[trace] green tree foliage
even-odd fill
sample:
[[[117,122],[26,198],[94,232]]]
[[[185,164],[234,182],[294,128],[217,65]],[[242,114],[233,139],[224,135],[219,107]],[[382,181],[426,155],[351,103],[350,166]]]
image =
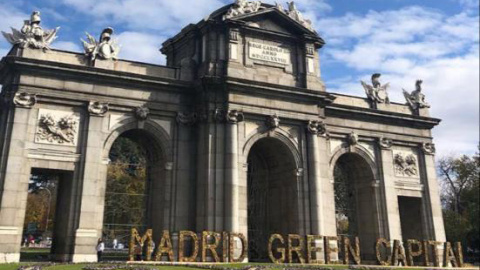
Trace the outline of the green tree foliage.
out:
[[[142,146],[127,137],[119,137],[112,146],[109,157],[111,161],[108,167],[104,221],[106,227],[104,230],[108,237],[118,237],[118,235],[127,234],[131,226],[140,227],[145,224],[146,194],[145,196],[147,179],[146,167],[146,151]]]
[[[464,249],[470,253],[474,251],[480,252],[480,233],[479,229],[480,225],[479,199],[480,185],[479,187],[480,177],[480,144],[479,151],[471,157],[465,155],[458,158],[449,157],[443,158],[438,162],[438,168],[440,173],[442,184],[442,192],[441,196],[447,241],[459,241],[463,243]]]

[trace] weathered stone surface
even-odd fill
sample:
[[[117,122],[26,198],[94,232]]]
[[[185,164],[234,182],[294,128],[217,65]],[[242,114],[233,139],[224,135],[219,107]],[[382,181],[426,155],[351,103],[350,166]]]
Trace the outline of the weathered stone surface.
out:
[[[128,131],[149,146],[150,192],[155,211],[151,211],[149,220],[156,238],[165,228],[173,233],[182,230],[232,231],[258,240],[266,249],[269,233],[318,234],[335,237],[337,233],[334,168],[338,164],[347,162],[356,177],[359,218],[359,236],[362,249],[371,249],[375,238],[401,239],[405,231],[400,222],[402,218],[410,225],[419,220],[424,239],[443,241],[445,237],[433,157],[435,151],[430,132],[440,121],[428,116],[427,107],[416,113],[407,104],[387,103],[386,86],[378,83],[378,75],[371,86],[365,86],[370,98],[355,97],[327,92],[321,77],[318,51],[324,43],[290,3],[288,11],[281,7],[249,1],[237,1],[234,5],[221,10],[202,22],[202,27],[189,26],[163,44],[162,52],[167,56],[167,67],[121,60],[111,61],[96,54],[94,64],[82,54],[51,50],[44,52],[26,47],[13,49],[0,74],[10,74],[19,80],[0,77],[4,89],[19,88],[13,92],[1,92],[5,106],[1,106],[0,125],[0,261],[18,261],[30,172],[34,168],[66,171],[65,181],[70,181],[59,196],[67,199],[65,227],[57,231],[65,236],[65,243],[56,257],[76,262],[96,261],[95,245],[102,232],[108,158],[108,152],[115,139]],[[338,261],[337,240],[333,239],[317,242],[330,250],[324,260]],[[403,210],[418,198],[417,208],[425,212],[408,217]],[[252,208],[252,199],[270,211],[264,212]],[[264,226],[252,222],[259,219],[271,222]],[[29,65],[28,73],[21,72],[23,65]],[[239,254],[241,247],[235,244],[234,254]],[[259,235],[253,231],[254,226],[262,228]],[[374,260],[375,254],[366,254]]]

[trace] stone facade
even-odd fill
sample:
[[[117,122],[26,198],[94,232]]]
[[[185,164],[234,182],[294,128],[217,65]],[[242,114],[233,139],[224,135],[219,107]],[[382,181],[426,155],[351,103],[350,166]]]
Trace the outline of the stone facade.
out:
[[[233,231],[249,235],[249,220],[267,210],[263,234],[274,232],[336,236],[333,169],[337,162],[343,161],[355,172],[358,212],[360,240],[370,249],[375,238],[402,239],[405,228],[420,227],[421,238],[445,242],[445,236],[434,161],[431,130],[441,120],[429,117],[427,108],[419,108],[415,113],[408,105],[391,102],[372,105],[371,100],[327,92],[321,78],[318,51],[325,43],[316,33],[277,7],[263,4],[254,12],[225,17],[230,5],[218,10],[197,24],[187,26],[179,34],[165,42],[161,51],[167,56],[167,66],[161,66],[118,60],[95,58],[72,52],[13,47],[0,63],[1,100],[0,131],[0,263],[18,261],[25,213],[28,183],[31,170],[40,168],[62,171],[64,185],[60,194],[63,214],[55,233],[59,241],[54,252],[57,259],[78,262],[96,261],[95,244],[101,235],[105,200],[108,153],[115,139],[126,132],[135,131],[140,140],[148,142],[151,186],[149,227],[153,228],[156,238],[163,228],[175,232],[186,230]],[[267,208],[250,211],[262,197],[251,190],[252,184],[269,191],[262,204]],[[415,217],[404,213],[412,203],[414,197],[418,210]]]

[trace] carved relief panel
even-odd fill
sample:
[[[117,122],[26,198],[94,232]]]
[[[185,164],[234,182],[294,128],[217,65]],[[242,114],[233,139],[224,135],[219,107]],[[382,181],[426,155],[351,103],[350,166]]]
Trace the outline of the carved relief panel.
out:
[[[419,169],[418,156],[416,152],[412,149],[404,148],[399,149],[395,149],[392,151],[393,157],[393,164],[394,168],[395,176],[399,177],[410,178],[419,178]]]
[[[38,114],[36,131],[35,136],[35,142],[39,143],[59,145],[76,146],[78,141],[78,135],[80,119],[80,114],[66,111],[51,110],[45,109],[40,109]]]

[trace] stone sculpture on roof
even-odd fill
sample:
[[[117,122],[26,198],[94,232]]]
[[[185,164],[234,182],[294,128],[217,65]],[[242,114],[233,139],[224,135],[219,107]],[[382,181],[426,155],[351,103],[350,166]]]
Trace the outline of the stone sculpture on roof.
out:
[[[101,33],[99,42],[96,41],[94,37],[87,33],[86,33],[88,41],[89,42],[82,40],[86,56],[87,54],[93,62],[96,58],[105,59],[116,59],[120,49],[116,41],[111,38],[114,30],[110,27],[106,27]]]
[[[21,48],[25,48],[27,47],[35,49],[50,49],[50,44],[56,39],[56,35],[58,31],[59,27],[52,30],[43,30],[40,25],[41,21],[40,12],[38,11],[34,11],[31,16],[30,20],[25,20],[23,26],[20,31],[12,27],[12,33],[6,33],[2,31],[3,36],[13,45],[17,45]]]
[[[404,95],[407,102],[413,110],[415,110],[421,108],[429,108],[430,106],[425,100],[425,95],[421,92],[422,88],[421,85],[423,82],[422,80],[417,80],[415,84],[416,89],[410,93],[408,93],[404,88],[403,91]]]
[[[261,1],[254,1],[240,0],[236,0],[235,2],[228,11],[224,17],[224,19],[226,19],[236,17],[242,15],[256,12],[261,9],[262,9],[261,5]]]
[[[296,21],[306,28],[312,31],[314,31],[313,27],[312,26],[312,22],[309,20],[304,18],[302,14],[297,8],[294,2],[294,1],[290,2],[287,2],[288,6],[288,10],[286,11],[288,16]]]
[[[376,103],[389,103],[389,99],[388,95],[387,90],[389,86],[389,82],[383,85],[382,86],[379,80],[379,79],[381,75],[380,73],[376,73],[371,76],[372,85],[369,85],[362,81],[361,82],[361,83],[364,88],[367,95],[368,99]]]

